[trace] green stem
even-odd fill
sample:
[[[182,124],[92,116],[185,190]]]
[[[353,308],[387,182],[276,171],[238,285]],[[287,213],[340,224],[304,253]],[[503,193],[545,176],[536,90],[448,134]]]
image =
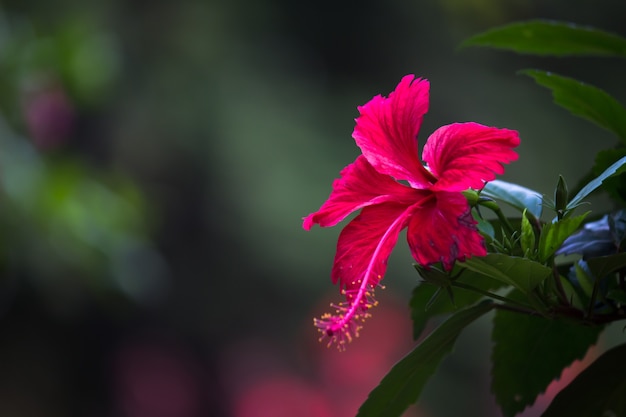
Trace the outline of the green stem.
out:
[[[596,298],[597,298],[600,280],[594,276],[594,285],[593,287],[591,296],[587,310],[587,314],[586,316],[588,319],[592,317],[593,312],[593,308],[596,302]]]
[[[530,309],[507,304],[494,304],[495,308],[497,309],[509,311],[517,313],[529,315],[534,316],[543,316],[540,312]]]
[[[487,208],[493,211],[503,225],[509,235],[512,235],[515,231],[504,214],[498,205],[494,200],[488,199],[481,199],[478,204]]]
[[[568,306],[570,305],[569,301],[567,298],[567,296],[560,278],[560,274],[559,274],[557,269],[554,266],[552,267],[554,280],[559,298],[562,304]]]

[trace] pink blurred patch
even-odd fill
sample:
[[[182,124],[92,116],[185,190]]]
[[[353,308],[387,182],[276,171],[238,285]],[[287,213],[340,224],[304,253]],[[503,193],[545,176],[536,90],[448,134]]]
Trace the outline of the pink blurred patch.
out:
[[[370,391],[375,388],[395,363],[408,353],[414,344],[412,337],[412,324],[408,307],[391,296],[388,291],[379,291],[377,294],[380,302],[378,307],[374,308],[372,316],[364,325],[359,337],[349,344],[345,352],[339,352],[334,347],[326,348],[326,344],[317,342],[314,351],[318,361],[320,382],[334,406],[335,411],[341,416],[356,415],[357,410],[366,399]],[[416,416],[417,409],[410,409],[405,416]]]
[[[75,124],[75,109],[68,96],[60,85],[53,84],[36,90],[27,94],[24,105],[24,117],[30,136],[37,147],[45,150],[57,147],[69,139]]]
[[[369,393],[396,362],[412,348],[410,313],[404,302],[398,302],[386,291],[380,291],[381,301],[372,318],[368,320],[360,336],[348,345],[346,352],[340,352],[333,347],[327,348],[325,343],[319,343],[316,334],[312,331],[308,320],[302,324],[300,343],[279,345],[262,338],[249,338],[228,346],[221,355],[221,378],[225,391],[230,395],[232,415],[238,417],[333,417],[354,416]],[[404,414],[404,417],[425,416],[413,407]],[[333,298],[334,294],[329,296],[324,304]]]
[[[293,375],[286,374],[282,375],[277,374],[260,381],[241,393],[235,405],[234,417],[317,417],[330,417],[341,416],[332,412],[332,408],[323,391],[305,380]]]
[[[201,383],[198,377],[197,369],[183,349],[156,343],[140,342],[125,346],[119,351],[114,363],[114,382],[116,402],[124,415],[130,417],[194,417],[202,415],[201,408]]]

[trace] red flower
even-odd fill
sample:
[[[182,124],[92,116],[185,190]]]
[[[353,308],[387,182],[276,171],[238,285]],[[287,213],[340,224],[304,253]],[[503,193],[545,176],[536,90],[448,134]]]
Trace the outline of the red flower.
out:
[[[362,153],[353,163],[342,170],[340,179],[335,179],[330,197],[319,209],[304,219],[303,226],[307,231],[316,223],[324,227],[335,225],[357,209],[362,211],[341,231],[331,276],[334,283],[338,282],[347,301],[335,306],[336,312],[315,320],[315,325],[333,341],[338,342],[340,347],[358,333],[360,327],[357,323],[369,315],[368,311],[375,303],[373,292],[385,273],[387,261],[401,230],[408,227],[407,238],[412,255],[419,264],[427,267],[440,261],[448,271],[457,259],[462,261],[469,257],[487,255],[483,239],[477,230],[468,202],[461,192],[468,189],[481,190],[486,182],[505,172],[502,164],[518,159],[512,148],[519,144],[519,137],[516,131],[485,126],[475,123],[457,123],[440,127],[428,139],[423,149],[422,158],[427,167],[418,159],[418,144],[416,138],[424,115],[428,109],[429,82],[407,74],[388,98],[378,95],[360,108],[353,136]]]

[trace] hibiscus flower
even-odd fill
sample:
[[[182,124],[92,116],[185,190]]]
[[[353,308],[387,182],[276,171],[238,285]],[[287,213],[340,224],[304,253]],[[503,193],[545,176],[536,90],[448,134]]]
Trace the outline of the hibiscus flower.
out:
[[[503,164],[516,160],[518,155],[511,149],[520,144],[517,131],[486,126],[476,123],[456,123],[440,127],[428,139],[423,148],[422,163],[418,156],[417,135],[429,104],[429,81],[407,74],[388,98],[378,95],[359,108],[360,115],[356,120],[353,136],[362,153],[353,163],[344,168],[334,182],[330,196],[318,211],[304,218],[303,228],[308,230],[315,224],[325,227],[336,225],[354,211],[360,210],[359,214],[347,224],[340,234],[331,275],[333,283],[339,284],[346,301],[334,306],[335,314],[326,314],[315,320],[315,326],[341,348],[359,332],[361,321],[369,316],[369,310],[375,305],[374,292],[386,271],[387,261],[401,231],[406,227],[409,248],[416,262],[426,268],[438,262],[449,271],[456,260],[463,261],[472,256],[486,256],[486,248],[471,213],[469,204],[462,191],[470,189],[481,190],[487,181],[504,172]]]

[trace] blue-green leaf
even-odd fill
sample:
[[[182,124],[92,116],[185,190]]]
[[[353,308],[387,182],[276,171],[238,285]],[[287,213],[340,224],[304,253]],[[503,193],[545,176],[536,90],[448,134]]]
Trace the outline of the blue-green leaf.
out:
[[[567,209],[570,210],[578,206],[583,200],[585,198],[603,184],[601,183],[608,178],[626,172],[626,157],[623,157],[609,167],[601,174],[586,185],[573,197],[567,205]]]
[[[498,49],[510,50],[519,53],[542,55],[564,56],[573,55],[615,56],[626,57],[626,38],[591,27],[581,26],[570,23],[547,20],[533,20],[525,22],[518,22],[493,29],[469,38],[462,43],[461,47],[473,46],[490,47]]]
[[[443,358],[452,351],[457,338],[464,328],[493,308],[493,302],[484,302],[452,315],[427,337],[411,352],[393,367],[376,388],[370,393],[368,398],[358,411],[357,417],[399,417],[409,406],[417,401],[425,384],[438,367]]]
[[[541,194],[535,191],[519,185],[499,180],[495,180],[487,183],[481,192],[481,195],[502,201],[522,212],[526,209],[530,213],[537,218],[541,217],[543,200]]]
[[[587,258],[600,256],[615,253],[615,248],[620,246],[622,240],[616,241],[617,235],[610,230],[609,222],[609,218],[614,216],[619,219],[619,212],[615,214],[606,215],[599,220],[585,223],[581,229],[566,239],[556,253],[556,255],[561,255],[580,254]]]
[[[519,72],[529,76],[539,84],[551,90],[555,103],[565,108],[572,114],[588,120],[614,133],[626,144],[626,109],[614,98],[603,90],[577,80],[552,73],[538,70],[524,70]]]

